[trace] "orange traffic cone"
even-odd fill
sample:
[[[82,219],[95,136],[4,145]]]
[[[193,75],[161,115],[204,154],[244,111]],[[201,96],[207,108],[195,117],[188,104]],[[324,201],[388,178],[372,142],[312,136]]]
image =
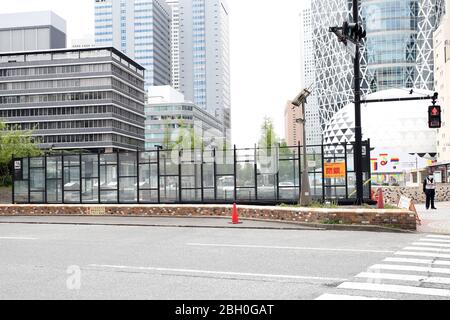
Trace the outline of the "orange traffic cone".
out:
[[[383,196],[383,192],[382,188],[379,188],[378,191],[377,208],[380,209],[385,209],[384,199]]]
[[[232,220],[232,224],[239,224],[239,219],[237,207],[236,203],[234,203],[233,206]]]

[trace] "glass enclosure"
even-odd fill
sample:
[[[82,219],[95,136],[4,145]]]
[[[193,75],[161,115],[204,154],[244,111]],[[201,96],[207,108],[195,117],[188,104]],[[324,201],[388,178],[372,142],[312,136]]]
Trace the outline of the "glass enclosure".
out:
[[[307,146],[306,158],[301,146],[290,147],[254,148],[223,150],[216,149],[200,150],[159,150],[102,154],[50,154],[40,157],[14,159],[15,165],[13,203],[98,204],[220,203],[293,204],[298,202],[301,190],[301,175],[307,163],[311,192],[313,200],[348,201],[356,198],[353,145],[336,145]],[[364,197],[370,199],[370,147],[367,141],[363,143],[363,153]],[[330,165],[343,167],[339,175],[331,177],[324,172],[324,167]]]

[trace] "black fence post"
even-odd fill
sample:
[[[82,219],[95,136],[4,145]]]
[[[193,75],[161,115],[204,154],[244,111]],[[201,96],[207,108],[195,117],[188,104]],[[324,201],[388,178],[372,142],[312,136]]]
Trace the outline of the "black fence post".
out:
[[[28,203],[31,203],[31,175],[30,177],[31,171],[30,169],[31,165],[30,157],[29,154],[27,159],[28,163],[27,171],[28,179]]]
[[[62,161],[61,165],[62,171],[61,178],[61,182],[62,200],[62,204],[65,204],[65,169],[64,154],[62,151],[61,156],[61,161]]]
[[[97,167],[98,173],[97,171],[98,179],[98,187],[97,191],[98,195],[98,203],[101,204],[101,153],[99,148],[97,156]]]
[[[117,181],[116,185],[117,191],[117,203],[119,204],[121,203],[120,198],[120,154],[118,149],[116,152],[116,169]]]
[[[348,178],[348,157],[347,146],[347,142],[343,143],[344,148],[345,164],[345,175],[346,193],[346,200],[350,199],[349,198]]]
[[[299,194],[299,200],[302,190],[302,183],[301,174],[302,170],[301,165],[302,167],[301,152],[301,145],[299,140],[298,142],[298,147],[297,145],[298,153],[298,170]],[[295,169],[295,163],[294,165],[294,171]],[[295,180],[295,177],[294,178]]]
[[[10,203],[15,204],[15,157],[13,153],[12,155],[12,196],[12,202]],[[23,169],[23,164],[21,164],[21,172]]]
[[[161,202],[161,198],[160,189],[161,191],[160,184],[160,148],[157,148],[157,200],[159,205]],[[151,173],[150,171],[150,175],[151,177]],[[150,161],[151,163],[151,160]]]
[[[324,203],[326,199],[325,174],[325,161],[324,146],[322,141],[321,147],[322,165],[322,197]]]
[[[79,180],[80,186],[79,190],[80,204],[84,203],[83,202],[82,197],[83,199],[83,192],[82,194],[83,188],[82,189],[83,185],[82,183],[83,181],[82,164],[82,154],[80,151],[79,156]]]
[[[137,202],[139,205],[141,201],[140,200],[140,157],[139,148],[137,148],[136,153],[136,177],[137,185],[136,183],[137,189],[136,188],[137,195]]]
[[[234,201],[237,201],[237,149],[235,144],[234,146],[234,180]]]
[[[178,190],[178,194],[179,202],[181,205],[182,201],[182,164],[181,162],[183,149],[180,149],[178,153]]]
[[[45,204],[48,203],[48,199],[47,190],[48,189],[47,182],[47,170],[48,172],[47,165],[47,152],[45,152],[44,155],[44,202]]]
[[[257,159],[257,146],[255,143],[254,150],[254,174],[255,192],[255,200],[258,200],[258,176]]]
[[[214,201],[217,202],[217,171],[216,154],[216,149],[214,146],[213,153],[213,160],[214,160],[213,164],[213,168],[214,182],[213,180],[214,186]]]
[[[201,165],[200,169],[201,173],[200,172],[201,178],[201,182],[200,180],[201,186],[201,202],[204,203],[204,152],[203,147],[201,150],[200,148],[201,156]],[[197,191],[196,192],[197,194]]]

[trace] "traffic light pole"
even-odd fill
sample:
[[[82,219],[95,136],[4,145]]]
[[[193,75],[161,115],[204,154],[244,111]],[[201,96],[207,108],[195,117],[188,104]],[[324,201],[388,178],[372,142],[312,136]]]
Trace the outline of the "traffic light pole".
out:
[[[360,87],[361,83],[360,68],[360,45],[359,41],[355,41],[355,45],[354,72],[354,79],[355,113],[355,139],[354,156],[356,180],[356,204],[359,205],[363,204],[364,198],[363,190],[362,153],[362,135],[361,112],[361,96]],[[353,19],[354,23],[358,24],[359,16],[359,0],[353,0]]]

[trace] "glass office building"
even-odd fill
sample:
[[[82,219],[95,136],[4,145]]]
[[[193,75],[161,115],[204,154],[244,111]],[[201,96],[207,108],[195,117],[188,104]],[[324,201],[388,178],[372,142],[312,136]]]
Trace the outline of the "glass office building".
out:
[[[144,147],[144,68],[114,48],[90,48],[88,49],[66,49],[4,53],[0,53],[0,119],[6,123],[8,127],[16,127],[22,130],[30,130],[42,149],[84,149],[92,151],[134,150]]]
[[[361,85],[362,94],[365,95],[385,89],[411,87],[428,90],[434,90],[433,33],[436,29],[445,11],[445,0],[360,0],[360,18],[367,32],[367,38],[362,48],[361,65],[362,80]],[[341,109],[353,101],[353,70],[352,47],[345,47],[328,28],[332,26],[341,26],[344,21],[353,21],[352,12],[352,0],[312,0],[311,15],[314,42],[313,46],[315,66],[315,90],[318,100],[322,129],[326,126],[327,122]]]
[[[145,89],[151,86],[168,85],[171,83],[171,10],[164,0],[95,0],[95,41],[97,46],[108,46],[115,47],[140,64],[146,69],[145,76]]]

